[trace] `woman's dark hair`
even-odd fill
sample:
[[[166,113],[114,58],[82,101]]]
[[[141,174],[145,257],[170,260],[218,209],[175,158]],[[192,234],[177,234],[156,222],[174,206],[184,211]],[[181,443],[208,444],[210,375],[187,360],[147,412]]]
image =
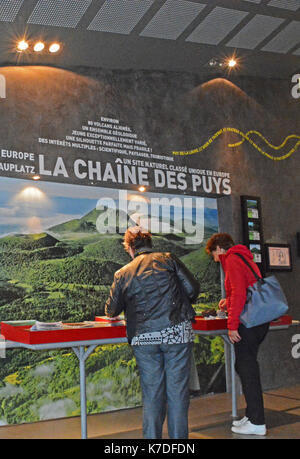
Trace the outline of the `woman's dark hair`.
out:
[[[146,230],[141,227],[137,226],[130,228],[128,228],[124,236],[124,240],[123,245],[126,251],[128,252],[129,248],[134,248],[132,249],[137,250],[143,247],[153,248],[152,247],[152,235]]]
[[[207,242],[205,249],[208,254],[211,255],[214,250],[216,250],[217,246],[225,250],[227,250],[231,247],[235,245],[233,240],[231,236],[227,233],[215,233],[217,234],[213,234]]]

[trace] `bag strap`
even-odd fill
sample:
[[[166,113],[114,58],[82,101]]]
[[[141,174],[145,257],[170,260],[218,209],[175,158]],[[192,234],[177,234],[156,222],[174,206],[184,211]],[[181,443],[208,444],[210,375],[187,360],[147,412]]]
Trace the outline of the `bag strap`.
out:
[[[254,270],[248,261],[239,253],[233,253],[243,260],[245,264],[249,267],[252,272],[257,280],[257,281],[262,280],[262,278],[258,276],[258,275]]]

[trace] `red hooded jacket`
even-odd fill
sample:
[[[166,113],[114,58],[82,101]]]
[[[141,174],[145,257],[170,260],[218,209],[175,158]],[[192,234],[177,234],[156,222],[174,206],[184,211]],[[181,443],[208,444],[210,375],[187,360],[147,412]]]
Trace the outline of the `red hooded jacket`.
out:
[[[253,256],[250,250],[245,245],[235,245],[228,250],[225,255],[218,255],[225,274],[226,303],[228,314],[228,329],[233,330],[237,330],[240,323],[239,318],[245,304],[247,296],[247,288],[253,285],[257,280],[252,272],[242,259],[234,253],[240,253],[250,264],[259,277],[261,277],[260,270],[253,260]]]

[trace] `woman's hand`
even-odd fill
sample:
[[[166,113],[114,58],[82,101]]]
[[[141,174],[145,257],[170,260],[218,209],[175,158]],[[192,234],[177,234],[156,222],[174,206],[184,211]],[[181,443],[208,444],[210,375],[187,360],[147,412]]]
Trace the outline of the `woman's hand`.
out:
[[[233,344],[240,341],[242,339],[238,332],[238,330],[228,330],[228,334],[230,342]]]
[[[221,299],[218,305],[219,309],[223,311],[226,310],[226,298],[222,298],[224,299]]]

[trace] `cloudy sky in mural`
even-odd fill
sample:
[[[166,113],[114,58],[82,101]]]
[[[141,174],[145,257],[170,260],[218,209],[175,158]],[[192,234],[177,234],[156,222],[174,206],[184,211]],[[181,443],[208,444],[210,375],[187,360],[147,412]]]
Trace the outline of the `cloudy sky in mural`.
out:
[[[193,231],[193,225],[203,226],[205,219],[217,224],[217,216],[216,199],[162,194],[129,192],[114,189],[83,186],[46,182],[33,182],[26,180],[0,177],[0,238],[10,233],[18,233],[25,234],[42,232],[56,225],[80,218],[95,209],[104,210],[106,206],[110,208],[123,209],[134,220],[145,226],[152,224],[152,231],[158,219],[162,225],[159,230],[166,232],[170,231],[169,222],[177,221],[177,230],[186,229],[189,234]]]

